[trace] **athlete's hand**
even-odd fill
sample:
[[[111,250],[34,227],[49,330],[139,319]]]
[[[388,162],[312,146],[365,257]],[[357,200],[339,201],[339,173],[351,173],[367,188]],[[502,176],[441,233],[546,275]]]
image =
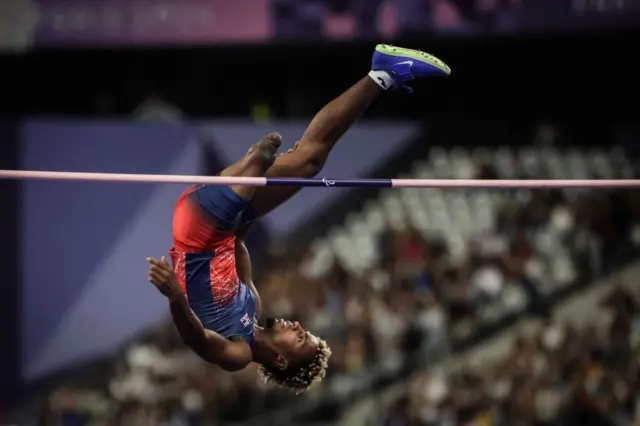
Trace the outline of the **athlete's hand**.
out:
[[[154,284],[159,291],[169,299],[172,299],[183,296],[183,292],[177,280],[175,273],[164,256],[159,261],[153,258],[146,258],[150,265],[148,278],[150,282]]]

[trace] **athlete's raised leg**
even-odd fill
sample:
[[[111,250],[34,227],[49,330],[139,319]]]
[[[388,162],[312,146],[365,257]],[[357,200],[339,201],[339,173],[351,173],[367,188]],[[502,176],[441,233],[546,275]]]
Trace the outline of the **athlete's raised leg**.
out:
[[[405,84],[410,80],[433,75],[447,75],[451,72],[448,66],[433,56],[416,50],[400,48],[387,45],[377,45],[373,56],[371,72],[341,95],[322,108],[312,120],[297,146],[286,154],[280,155],[266,173],[266,177],[314,177],[319,173],[327,159],[329,153],[336,143],[380,94],[390,88],[404,87],[411,91]],[[297,187],[260,187],[255,192],[251,203],[255,216],[264,215],[278,206],[295,194],[301,188]]]

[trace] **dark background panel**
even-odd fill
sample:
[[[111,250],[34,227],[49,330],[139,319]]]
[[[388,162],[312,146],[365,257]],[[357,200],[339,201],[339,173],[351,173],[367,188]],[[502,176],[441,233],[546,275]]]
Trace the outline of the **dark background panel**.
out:
[[[327,101],[367,72],[374,43],[357,44],[314,44],[244,47],[187,47],[163,49],[115,49],[95,51],[40,51],[21,56],[3,57],[0,61],[5,77],[0,84],[7,95],[0,112],[14,114],[69,114],[87,116],[128,114],[149,94],[159,95],[176,104],[188,115],[198,117],[248,115],[257,102],[264,102],[278,117],[308,117]],[[639,68],[633,54],[637,32],[606,32],[551,36],[530,36],[518,38],[450,39],[407,40],[397,44],[418,48],[436,54],[451,65],[453,72],[450,78],[416,82],[418,96],[394,96],[373,107],[370,116],[378,115],[432,119],[529,121],[533,118],[580,121],[593,119],[618,121],[632,119],[634,104],[631,100]]]
[[[8,398],[17,378],[18,366],[17,352],[19,331],[18,324],[18,293],[19,284],[17,271],[19,262],[19,242],[17,237],[19,224],[18,209],[18,181],[0,180],[0,269],[2,273],[0,277],[0,341],[3,348],[0,352],[0,403]],[[17,126],[9,121],[0,121],[0,168],[16,168],[18,164],[17,151]]]

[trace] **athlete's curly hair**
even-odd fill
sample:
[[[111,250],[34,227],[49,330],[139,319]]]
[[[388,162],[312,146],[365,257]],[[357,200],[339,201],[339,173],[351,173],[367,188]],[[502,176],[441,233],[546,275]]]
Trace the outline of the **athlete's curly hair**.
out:
[[[319,342],[317,350],[310,364],[298,364],[282,370],[274,366],[266,366],[261,363],[258,370],[265,383],[287,388],[291,389],[297,394],[307,391],[313,383],[322,381],[326,374],[329,359],[331,355],[331,351],[325,340],[318,339]]]

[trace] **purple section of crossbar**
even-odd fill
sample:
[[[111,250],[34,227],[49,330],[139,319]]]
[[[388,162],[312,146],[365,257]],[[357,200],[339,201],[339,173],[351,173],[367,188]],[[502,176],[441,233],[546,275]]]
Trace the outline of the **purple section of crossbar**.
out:
[[[365,187],[388,188],[392,187],[392,179],[328,179],[324,178],[304,179],[280,178],[267,178],[267,186],[290,186],[313,187],[347,187],[360,188]]]

